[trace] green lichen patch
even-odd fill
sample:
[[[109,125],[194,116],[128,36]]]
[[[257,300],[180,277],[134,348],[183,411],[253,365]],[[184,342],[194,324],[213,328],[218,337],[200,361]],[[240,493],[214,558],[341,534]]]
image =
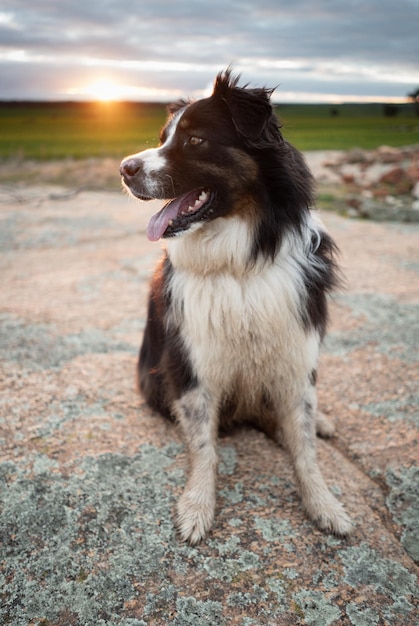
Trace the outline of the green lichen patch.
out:
[[[4,577],[2,589],[2,616],[18,626],[28,624],[31,620],[41,616],[58,624],[64,611],[71,611],[79,621],[67,623],[96,623],[101,614],[113,619],[121,613],[125,603],[137,597],[135,581],[164,580],[167,563],[171,561],[170,548],[176,541],[170,514],[173,501],[173,491],[180,477],[178,472],[165,472],[172,463],[179,448],[173,445],[160,449],[145,445],[134,458],[108,454],[94,459],[84,459],[77,474],[66,475],[42,471],[29,478],[24,471],[8,463],[2,470],[8,486],[1,491],[1,522],[2,548],[0,556]]]
[[[406,551],[414,561],[419,562],[419,467],[411,467],[409,468],[403,468],[396,472],[395,470],[389,469],[386,474],[386,481],[390,488],[390,492],[386,499],[386,503],[396,522],[402,526],[401,542]]]
[[[359,606],[355,603],[349,603],[346,607],[346,612],[349,618],[351,623],[355,626],[374,626],[378,623],[380,618],[378,614],[375,610],[368,607]]]
[[[222,616],[222,606],[219,602],[215,602],[210,600],[204,602],[196,600],[194,597],[180,597],[177,601],[177,615],[172,623],[176,626],[197,626],[198,623],[202,626],[212,626],[215,624],[222,626],[226,623]]]
[[[228,558],[224,556],[223,558],[215,557],[208,557],[203,559],[203,566],[211,578],[213,578],[223,582],[231,582],[242,573],[256,568],[259,563],[260,557],[253,552],[246,550],[240,550],[235,558],[230,557]]]
[[[419,394],[415,395],[410,395],[392,400],[370,403],[361,406],[363,410],[375,416],[379,417],[384,416],[389,422],[396,423],[399,421],[407,420],[419,428],[419,414],[418,410],[419,402]]]
[[[335,332],[327,334],[324,344],[324,351],[337,356],[344,356],[357,349],[369,344],[374,344],[379,352],[410,362],[417,362],[418,358],[417,345],[417,338],[419,334],[419,323],[418,306],[414,304],[400,303],[394,297],[375,294],[346,294],[339,296],[338,300],[353,310],[355,316],[366,320],[361,326],[352,329],[351,333],[345,332]]]
[[[344,579],[351,587],[359,589],[362,585],[369,587],[382,598],[380,606],[385,614],[393,619],[400,619],[400,608],[404,611],[409,607],[407,614],[411,614],[414,608],[411,602],[419,597],[416,576],[405,568],[401,563],[383,557],[364,543],[339,551],[339,555],[343,562],[345,574]],[[399,604],[400,597],[404,597],[403,608]]]
[[[264,539],[269,542],[278,541],[282,541],[286,538],[294,537],[295,533],[289,521],[285,519],[281,519],[269,518],[267,519],[256,516],[254,522],[256,527],[261,533]]]
[[[84,215],[79,217],[50,212],[46,212],[42,218],[33,210],[22,210],[16,215],[7,215],[4,232],[2,227],[2,235],[0,239],[1,249],[5,251],[16,250],[32,250],[50,248],[61,248],[65,246],[73,246],[83,241],[100,237],[99,233],[103,234],[107,230],[116,229],[117,223],[103,215]]]
[[[328,600],[321,591],[303,589],[293,595],[297,610],[299,609],[303,619],[303,623],[312,626],[327,626],[337,622],[342,614],[338,607]]]
[[[58,368],[65,363],[79,356],[87,354],[104,354],[117,351],[135,353],[137,348],[125,342],[120,342],[113,339],[110,333],[106,333],[99,329],[93,328],[74,334],[63,335],[59,333],[53,324],[31,324],[3,313],[0,317],[0,343],[2,347],[2,356],[5,361],[17,362],[27,371],[38,371],[43,369]]]
[[[218,452],[219,460],[218,473],[224,475],[234,475],[236,469],[237,461],[237,456],[236,449],[232,446],[220,446]]]

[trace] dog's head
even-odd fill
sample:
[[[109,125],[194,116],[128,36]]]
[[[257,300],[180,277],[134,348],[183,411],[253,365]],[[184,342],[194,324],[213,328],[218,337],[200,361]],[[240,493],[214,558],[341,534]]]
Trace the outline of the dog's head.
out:
[[[228,70],[217,76],[212,95],[208,98],[193,102],[181,101],[169,107],[169,118],[161,133],[160,146],[129,156],[122,161],[120,168],[123,184],[132,195],[143,200],[157,199],[168,200],[160,212],[153,216],[148,226],[147,235],[152,240],[174,236],[189,230],[195,230],[207,222],[234,212],[245,199],[256,198],[259,192],[260,160],[256,154],[283,143],[278,121],[270,102],[271,90],[238,87],[238,79]]]

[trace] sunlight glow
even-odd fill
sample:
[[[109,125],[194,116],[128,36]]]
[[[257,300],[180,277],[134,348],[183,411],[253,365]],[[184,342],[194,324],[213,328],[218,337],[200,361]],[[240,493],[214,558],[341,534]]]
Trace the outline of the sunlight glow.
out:
[[[86,96],[92,99],[99,101],[105,102],[109,102],[121,99],[122,91],[120,86],[115,84],[110,81],[104,81],[106,80],[94,83],[86,88],[85,91]]]
[[[181,98],[185,95],[184,91],[181,89],[176,90],[172,89],[164,89],[157,87],[147,87],[139,85],[128,85],[118,84],[108,80],[102,80],[93,82],[83,86],[67,88],[65,92],[66,96],[77,101],[94,101],[106,103],[110,103],[120,101],[142,101],[165,102]]]

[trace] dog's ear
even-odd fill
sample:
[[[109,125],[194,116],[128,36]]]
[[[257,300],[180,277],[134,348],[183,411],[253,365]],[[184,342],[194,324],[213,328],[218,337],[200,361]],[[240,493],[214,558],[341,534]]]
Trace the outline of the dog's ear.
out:
[[[185,107],[190,104],[190,101],[186,99],[181,99],[173,103],[170,103],[167,107],[167,111],[170,116],[174,115],[177,112]]]
[[[272,130],[274,115],[270,99],[274,89],[258,88],[238,87],[238,83],[241,75],[233,76],[231,66],[224,71],[218,74],[214,86],[213,96],[223,102],[227,107],[231,116],[233,124],[240,135],[251,142],[256,142],[262,138],[264,134],[268,136],[275,135]],[[275,121],[275,129],[278,125]]]
[[[233,123],[239,134],[253,141],[260,138],[272,115],[272,108],[270,100],[271,91],[262,89],[233,88],[229,93],[226,99],[232,118]]]

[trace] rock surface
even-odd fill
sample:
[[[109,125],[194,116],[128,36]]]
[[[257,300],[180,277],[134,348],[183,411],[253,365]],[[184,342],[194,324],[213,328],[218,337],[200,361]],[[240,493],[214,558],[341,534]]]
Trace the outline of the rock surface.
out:
[[[340,192],[335,207],[350,217],[358,217],[383,221],[419,222],[419,205],[418,201],[419,187],[419,146],[410,146],[399,148],[383,146],[377,149],[369,151],[357,149],[345,152],[332,151],[307,153],[306,158],[321,188],[326,185],[339,187]]]
[[[160,247],[145,240],[145,225],[155,206],[135,202],[118,193],[80,192],[41,187],[0,189],[0,257],[2,281],[0,296],[0,433],[1,441],[0,536],[1,624],[41,626],[258,625],[416,625],[418,616],[418,463],[419,227],[414,224],[379,224],[326,213],[322,216],[340,247],[348,288],[331,302],[331,328],[324,345],[319,376],[319,407],[336,423],[337,435],[330,441],[318,440],[319,460],[327,482],[346,506],[357,526],[347,540],[321,534],[304,515],[286,454],[258,432],[244,428],[221,439],[217,507],[215,525],[205,542],[193,548],[179,542],[173,524],[173,508],[185,482],[185,451],[177,428],[151,413],[134,390],[136,355],[146,315],[147,282]]]

